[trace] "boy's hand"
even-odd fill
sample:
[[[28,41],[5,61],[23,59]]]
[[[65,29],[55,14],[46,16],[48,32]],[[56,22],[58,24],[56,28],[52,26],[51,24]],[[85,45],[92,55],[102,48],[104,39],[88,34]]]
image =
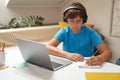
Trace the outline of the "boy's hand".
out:
[[[77,62],[80,61],[84,61],[84,57],[79,54],[75,53],[68,53],[67,55],[66,53],[66,58],[73,61]]]
[[[87,59],[86,60],[86,64],[90,65],[91,66],[100,65],[104,62],[102,58],[98,56],[92,56],[91,58]]]

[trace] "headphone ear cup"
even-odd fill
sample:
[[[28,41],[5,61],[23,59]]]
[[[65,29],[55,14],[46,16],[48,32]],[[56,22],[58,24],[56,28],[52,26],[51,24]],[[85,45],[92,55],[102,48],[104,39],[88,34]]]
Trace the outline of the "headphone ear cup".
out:
[[[87,22],[88,17],[87,14],[83,20],[83,24]]]
[[[67,22],[67,21],[65,17],[65,11],[63,14],[63,21],[66,22]]]
[[[63,16],[63,21],[66,22],[67,22],[66,18],[64,17]]]

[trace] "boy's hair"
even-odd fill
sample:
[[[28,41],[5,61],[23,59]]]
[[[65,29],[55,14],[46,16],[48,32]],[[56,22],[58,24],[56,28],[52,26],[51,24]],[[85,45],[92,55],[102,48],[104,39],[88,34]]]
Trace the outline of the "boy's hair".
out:
[[[70,4],[70,6],[65,9],[63,13],[63,21],[67,22],[67,18],[73,19],[77,17],[78,16],[81,18],[83,18],[83,24],[87,22],[87,18],[88,18],[87,14],[86,9],[81,3],[77,2],[72,2],[74,3]]]

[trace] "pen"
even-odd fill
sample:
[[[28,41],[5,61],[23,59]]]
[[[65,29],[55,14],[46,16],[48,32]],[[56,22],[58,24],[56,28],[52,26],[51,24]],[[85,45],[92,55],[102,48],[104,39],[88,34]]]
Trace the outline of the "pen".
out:
[[[92,56],[94,56],[99,52],[98,48],[93,54]],[[85,59],[85,65],[87,65],[86,60],[88,59]]]
[[[4,42],[1,50],[3,52],[4,52],[5,44]]]
[[[93,55],[94,56],[100,51],[98,50],[96,50]]]
[[[1,51],[1,42],[0,44],[0,53]]]

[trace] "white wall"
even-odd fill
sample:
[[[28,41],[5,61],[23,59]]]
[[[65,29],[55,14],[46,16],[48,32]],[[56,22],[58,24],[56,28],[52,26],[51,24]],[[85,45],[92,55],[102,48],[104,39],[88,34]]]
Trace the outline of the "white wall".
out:
[[[113,56],[112,60],[116,60],[116,59],[120,58],[120,37],[114,37],[110,36],[110,32],[112,21],[112,14],[113,0],[87,0],[87,1],[83,3],[86,5],[88,12],[89,17],[88,22],[91,23],[95,24],[95,28],[100,32],[105,35],[106,39],[106,42],[110,48],[112,52]]]
[[[9,8],[6,8],[5,6],[5,2],[4,1],[6,0],[0,0],[0,23],[8,23],[9,22],[11,18],[16,17],[24,16],[35,15],[39,15],[45,18],[44,24],[45,23],[57,23],[59,20],[59,15],[60,17],[59,13],[59,9],[61,8],[57,7],[25,7],[27,8],[23,7],[17,7],[11,8],[13,7]]]

